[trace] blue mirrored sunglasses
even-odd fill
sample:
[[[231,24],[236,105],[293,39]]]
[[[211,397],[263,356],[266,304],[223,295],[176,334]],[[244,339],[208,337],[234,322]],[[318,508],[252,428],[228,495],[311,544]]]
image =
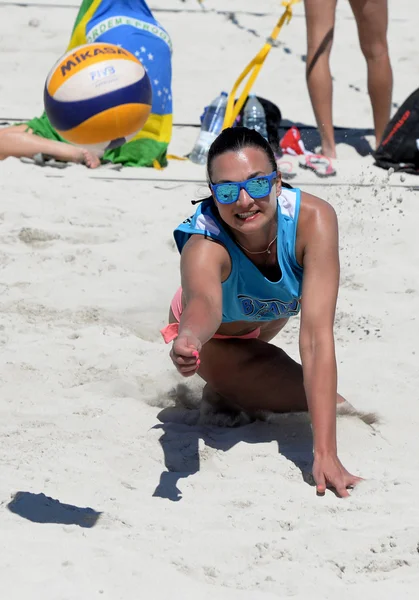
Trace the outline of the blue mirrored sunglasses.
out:
[[[230,204],[236,202],[239,197],[241,189],[245,189],[249,196],[253,199],[259,199],[268,196],[272,188],[274,179],[277,177],[277,172],[272,172],[271,174],[252,178],[241,182],[228,182],[216,184],[211,184],[210,187],[217,201],[223,204]]]

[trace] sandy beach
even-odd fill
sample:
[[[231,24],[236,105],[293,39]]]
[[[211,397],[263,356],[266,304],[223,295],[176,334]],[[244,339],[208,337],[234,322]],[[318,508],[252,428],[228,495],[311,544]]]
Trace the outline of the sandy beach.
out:
[[[182,380],[174,370],[158,329],[166,324],[169,302],[179,282],[179,257],[171,235],[175,226],[194,211],[189,201],[206,193],[204,167],[173,160],[165,170],[133,169],[40,168],[11,158],[0,163],[0,328],[2,393],[0,403],[1,510],[0,579],[4,597],[10,600],[137,600],[141,598],[184,600],[271,600],[290,597],[296,600],[417,599],[419,582],[419,482],[418,478],[419,380],[418,357],[419,250],[416,244],[419,179],[379,170],[364,150],[373,141],[371,112],[366,87],[366,70],[348,3],[340,0],[332,63],[335,87],[335,125],[340,128],[336,177],[324,180],[298,168],[293,184],[333,204],[339,217],[342,274],[336,321],[339,390],[360,411],[377,413],[378,422],[371,424],[347,415],[338,419],[339,454],[349,470],[366,478],[345,501],[330,492],[320,499],[309,482],[312,441],[308,418],[303,415],[275,416],[234,429],[198,424],[200,379]],[[196,1],[152,0],[150,6],[171,35],[174,48],[173,63],[174,132],[170,152],[183,155],[192,149],[202,108],[224,88],[226,92],[269,35],[282,8],[276,0],[259,1],[207,0],[205,12]],[[25,1],[25,5],[0,1],[0,123],[4,125],[41,114],[44,78],[56,59],[64,52],[79,4],[73,0]],[[254,90],[279,105],[286,123],[298,123],[312,144],[314,120],[304,78],[305,28],[302,2],[269,55]],[[389,38],[394,76],[394,104],[400,104],[415,88],[418,9],[411,0],[390,0]],[[274,342],[298,359],[298,319],[294,319]]]

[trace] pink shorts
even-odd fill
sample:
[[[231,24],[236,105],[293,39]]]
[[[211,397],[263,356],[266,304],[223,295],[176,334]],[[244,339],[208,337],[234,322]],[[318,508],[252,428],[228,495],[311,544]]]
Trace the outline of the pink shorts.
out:
[[[172,323],[161,329],[161,333],[166,344],[170,343],[178,336],[179,328],[179,323],[182,312],[182,289],[180,286],[172,299],[171,306],[173,314],[178,322],[176,323]],[[260,327],[259,327],[249,333],[239,336],[232,336],[216,334],[212,337],[215,339],[255,339],[259,337],[260,333]]]

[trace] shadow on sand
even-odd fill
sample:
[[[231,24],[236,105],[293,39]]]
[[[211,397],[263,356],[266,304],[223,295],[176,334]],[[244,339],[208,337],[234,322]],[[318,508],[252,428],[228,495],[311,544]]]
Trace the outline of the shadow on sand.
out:
[[[309,417],[304,413],[295,413],[280,415],[271,415],[264,421],[259,419],[232,427],[227,426],[221,427],[201,423],[199,406],[185,405],[181,388],[179,394],[172,394],[176,406],[164,409],[157,415],[162,424],[155,425],[154,429],[160,429],[163,433],[159,440],[163,450],[166,469],[161,475],[159,483],[153,496],[175,501],[182,500],[182,493],[178,487],[179,480],[195,474],[200,471],[199,440],[203,440],[206,446],[226,453],[237,444],[243,442],[250,444],[268,443],[274,441],[278,444],[278,452],[297,466],[301,472],[303,480],[310,485],[314,484],[311,473],[313,440]],[[228,422],[229,415],[224,419]]]
[[[35,523],[48,523],[68,525],[77,525],[83,528],[91,528],[95,526],[102,513],[87,507],[79,507],[72,505],[62,503],[58,500],[48,497],[44,493],[36,494],[29,492],[19,491],[15,495],[7,507],[11,512]]]
[[[355,149],[359,156],[364,157],[373,153],[373,149],[365,136],[375,136],[373,129],[342,127],[334,127],[336,144],[347,144]],[[320,137],[317,128],[300,122],[292,122],[284,119],[279,130],[280,139],[284,135],[289,128],[294,124],[300,131],[301,137],[306,149],[313,152],[321,146]]]

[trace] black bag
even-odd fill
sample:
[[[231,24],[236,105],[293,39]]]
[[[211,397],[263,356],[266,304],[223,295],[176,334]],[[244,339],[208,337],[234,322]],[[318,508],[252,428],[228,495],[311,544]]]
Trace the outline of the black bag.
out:
[[[260,103],[261,103],[265,113],[267,128],[268,140],[275,154],[281,154],[279,143],[280,141],[279,130],[282,118],[281,112],[277,105],[270,101],[261,97],[256,96]],[[240,112],[235,124],[238,125],[242,124],[244,109],[246,104],[245,102]]]
[[[392,168],[396,171],[410,173],[419,175],[419,88],[412,93],[400,107],[388,124],[385,130],[382,141],[374,154],[375,161],[376,166],[386,169]]]

